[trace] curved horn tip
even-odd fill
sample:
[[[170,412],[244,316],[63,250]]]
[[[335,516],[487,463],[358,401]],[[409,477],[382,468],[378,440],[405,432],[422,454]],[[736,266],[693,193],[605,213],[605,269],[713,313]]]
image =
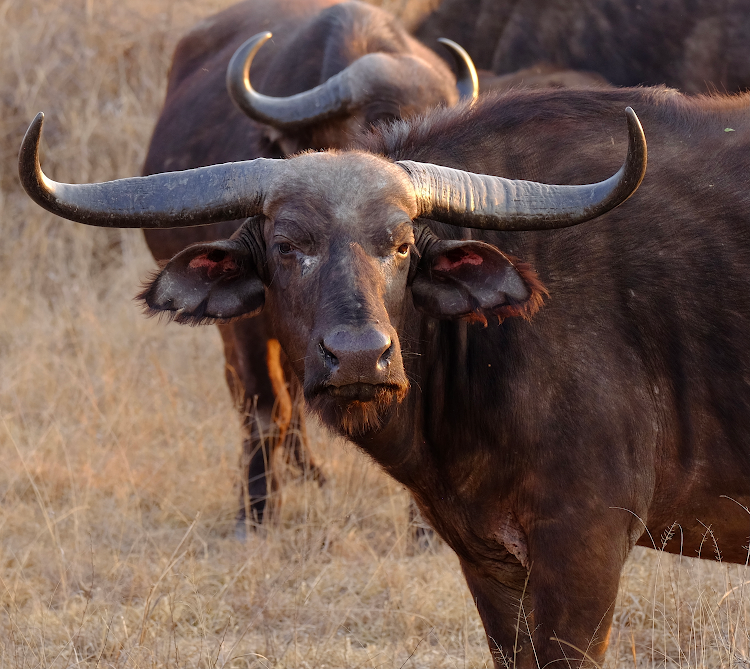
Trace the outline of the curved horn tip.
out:
[[[273,97],[259,93],[254,89],[250,80],[250,69],[257,52],[272,36],[271,32],[266,31],[253,36],[237,49],[230,60],[226,73],[225,83],[230,96],[236,107],[253,120],[280,129],[294,129],[327,119],[342,112],[352,100],[350,65],[324,83],[309,90],[286,97]]]
[[[629,129],[633,130],[638,134],[643,135],[643,129],[639,119],[632,107],[628,106],[625,111],[627,118]]]
[[[235,55],[242,54],[244,55],[243,64],[246,74],[248,71],[253,59],[262,46],[274,36],[269,30],[255,35],[242,44],[235,53]]]
[[[34,145],[37,145],[41,136],[45,116],[43,112],[38,112],[30,124],[25,134],[22,142],[21,151],[30,144],[31,141]]]
[[[37,113],[37,114],[30,125],[30,127],[35,125],[39,123],[40,127],[44,120],[45,114],[41,111]]]
[[[258,33],[246,41],[243,45],[253,44],[257,44],[258,48],[264,44],[273,37],[273,33],[269,31],[266,31]]]
[[[256,34],[244,42],[241,46],[237,48],[230,60],[227,71],[227,84],[230,89],[232,84],[249,84],[244,80],[248,77],[250,67],[254,58],[258,51],[266,42],[272,38],[273,34],[269,30]]]
[[[21,184],[26,192],[33,200],[38,202],[38,192],[39,182],[44,180],[44,176],[41,172],[38,155],[45,113],[39,112],[31,122],[23,138],[18,156],[18,173]]]
[[[441,37],[436,40],[451,51],[455,61],[457,69],[457,87],[459,91],[461,99],[467,99],[473,102],[477,99],[479,92],[479,84],[477,72],[472,59],[466,50],[459,44],[447,38]]]
[[[647,166],[647,144],[644,131],[637,115],[629,105],[625,110],[627,120],[629,140],[628,156],[626,159],[626,165],[631,162],[631,155],[632,153],[633,173],[636,185],[634,189],[641,183],[645,175]]]

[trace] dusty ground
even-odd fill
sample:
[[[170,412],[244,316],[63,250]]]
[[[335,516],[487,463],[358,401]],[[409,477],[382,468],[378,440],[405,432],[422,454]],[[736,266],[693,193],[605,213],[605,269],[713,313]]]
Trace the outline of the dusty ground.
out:
[[[219,337],[212,328],[193,329],[145,320],[131,299],[152,263],[138,232],[92,230],[45,215],[18,191],[14,161],[22,133],[37,110],[47,111],[45,169],[60,181],[104,180],[137,174],[162,97],[166,70],[175,40],[197,19],[229,3],[220,1],[81,0],[57,4],[47,0],[5,0],[0,6],[0,286],[0,667],[165,667],[169,666],[350,667],[485,667],[490,660],[479,620],[452,553],[440,544],[425,555],[411,555],[407,545],[407,495],[352,447],[316,429],[313,447],[323,462],[330,484],[320,491],[314,484],[290,480],[284,488],[280,523],[240,544],[232,538],[239,428],[224,385]],[[616,624],[607,666],[719,667],[748,665],[747,575],[744,569],[638,550],[629,561],[615,613]]]

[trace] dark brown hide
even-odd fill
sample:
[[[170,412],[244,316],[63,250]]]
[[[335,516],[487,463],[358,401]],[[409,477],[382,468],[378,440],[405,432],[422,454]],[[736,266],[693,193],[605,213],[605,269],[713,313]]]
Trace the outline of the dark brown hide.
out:
[[[549,233],[471,233],[534,266],[550,296],[530,324],[513,318],[485,329],[450,322],[420,321],[418,357],[405,356],[418,427],[403,421],[384,429],[404,436],[394,474],[412,489],[426,516],[459,555],[491,641],[512,655],[518,599],[528,573],[527,603],[540,667],[564,655],[579,657],[570,647],[549,641],[553,635],[587,651],[597,662],[603,658],[622,564],[633,544],[658,546],[690,556],[715,557],[709,527],[725,561],[746,562],[750,519],[741,505],[750,505],[750,291],[750,197],[746,176],[750,171],[750,97],[690,99],[665,89],[580,93],[512,93],[465,113],[437,113],[421,126],[400,126],[368,147],[391,158],[437,162],[459,168],[555,183],[591,181],[616,165],[618,111],[625,103],[637,110],[649,142],[649,170],[639,191],[623,206],[588,224]],[[378,436],[360,443],[386,466],[396,446]],[[519,656],[519,666],[537,666],[527,643]]]
[[[143,172],[149,174],[259,157],[278,157],[304,149],[342,147],[355,135],[379,120],[413,115],[436,103],[453,104],[458,100],[455,78],[443,59],[408,35],[390,14],[364,3],[329,0],[247,0],[205,20],[179,42],[174,55],[165,104],[153,134]],[[401,99],[393,90],[377,90],[371,103],[353,114],[296,130],[283,132],[248,119],[232,103],[226,91],[225,75],[232,53],[250,36],[270,29],[274,38],[260,50],[251,68],[251,78],[259,93],[286,97],[317,86],[367,53],[381,53],[393,58],[410,58],[411,67],[417,59],[431,74],[430,82],[442,77],[441,88],[424,87],[413,99]],[[271,420],[280,380],[267,367],[266,342],[274,334],[264,315],[256,319],[219,326],[225,347],[227,379],[248,434],[243,447],[245,466],[248,470],[249,486],[243,493],[238,529],[242,532],[247,507],[258,521],[262,519],[267,492],[266,465],[274,455],[263,451],[262,443],[270,444],[273,450],[286,433],[292,451],[300,455],[298,461],[320,481],[323,475],[298,439],[304,428],[301,407],[294,405],[292,423]],[[221,224],[181,230],[146,230],[146,240],[156,261],[168,259],[191,243],[228,237],[239,226],[239,220]],[[282,352],[278,363],[286,372],[292,397],[301,394]]]
[[[622,0],[444,0],[416,31],[417,36],[428,43],[439,36],[449,37],[465,46],[477,67],[507,74],[545,62],[568,69],[596,72],[615,85],[624,86],[665,84],[690,93],[717,91],[735,92],[750,89],[750,4],[745,0],[729,0],[725,2],[670,0],[637,2]]]
[[[582,648],[595,663],[604,658],[622,565],[635,543],[712,559],[714,537],[725,561],[746,562],[750,521],[744,507],[750,505],[750,254],[750,95],[731,98],[687,98],[667,88],[600,91],[517,91],[481,101],[472,109],[437,110],[417,123],[401,123],[370,138],[363,147],[390,159],[432,162],[476,172],[555,183],[590,183],[613,173],[625,152],[621,110],[628,104],[638,111],[649,142],[649,170],[638,192],[623,205],[598,219],[565,230],[531,232],[471,231],[472,242],[444,241],[457,232],[444,224],[412,224],[415,208],[393,164],[357,153],[304,156],[311,169],[278,181],[265,198],[263,228],[244,227],[240,234],[262,237],[272,281],[265,291],[265,311],[314,408],[330,426],[348,435],[413,494],[425,516],[458,555],[498,668],[515,655],[519,667],[579,665]],[[338,332],[361,334],[369,349],[347,369],[371,369],[342,390],[326,381],[337,371],[327,343]],[[170,275],[215,246],[194,246],[145,295],[152,309],[170,308]],[[528,316],[545,301],[533,318],[488,318],[486,327],[471,324],[464,304],[515,305],[515,313]],[[392,344],[388,365],[380,365],[386,341]],[[237,258],[248,244],[237,242]]]

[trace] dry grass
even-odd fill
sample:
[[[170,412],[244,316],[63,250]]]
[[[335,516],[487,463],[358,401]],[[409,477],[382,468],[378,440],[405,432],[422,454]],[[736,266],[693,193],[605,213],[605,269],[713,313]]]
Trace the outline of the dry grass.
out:
[[[318,431],[313,446],[325,464],[329,485],[321,490],[303,481],[285,486],[280,523],[242,545],[232,538],[239,427],[223,383],[220,342],[214,329],[191,329],[143,320],[130,298],[152,263],[138,232],[103,232],[60,221],[40,211],[21,194],[15,178],[15,156],[23,131],[38,109],[47,111],[45,167],[57,179],[76,181],[108,179],[137,174],[161,100],[170,53],[178,36],[200,17],[218,9],[228,1],[81,0],[66,5],[39,0],[0,1],[0,262],[4,291],[0,307],[0,667],[74,666],[451,667],[484,666],[490,663],[482,629],[452,553],[443,547],[415,558],[407,549],[406,494],[353,448]],[[745,570],[638,550],[628,565],[616,614],[616,631],[607,665],[708,667],[748,664]]]

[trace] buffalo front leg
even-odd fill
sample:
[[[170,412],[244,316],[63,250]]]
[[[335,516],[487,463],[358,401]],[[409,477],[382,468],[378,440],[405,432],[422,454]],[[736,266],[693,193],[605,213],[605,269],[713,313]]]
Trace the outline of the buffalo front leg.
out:
[[[483,624],[495,667],[504,669],[537,667],[531,642],[527,587],[528,583],[528,573],[525,567],[508,553],[502,560],[494,560],[486,565],[461,560],[461,567]]]
[[[524,563],[503,554],[469,564],[462,562],[463,570],[485,628],[495,667],[591,668],[601,666],[608,644],[621,570],[630,548],[632,539],[626,530],[604,523],[602,518],[590,518],[582,525],[587,529],[583,537],[561,522],[546,520],[542,529],[528,533],[528,544],[521,552]]]
[[[622,520],[623,511],[606,509],[602,514],[592,514],[573,523],[570,515],[561,510],[559,522],[548,520],[529,535],[529,558],[531,566],[528,588],[530,607],[533,611],[533,641],[539,664],[550,668],[589,667],[601,666],[608,646],[616,598],[622,569],[635,539],[629,522],[623,526],[611,521]]]

